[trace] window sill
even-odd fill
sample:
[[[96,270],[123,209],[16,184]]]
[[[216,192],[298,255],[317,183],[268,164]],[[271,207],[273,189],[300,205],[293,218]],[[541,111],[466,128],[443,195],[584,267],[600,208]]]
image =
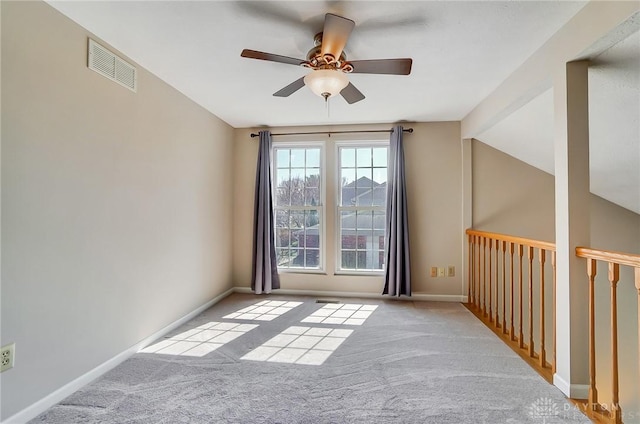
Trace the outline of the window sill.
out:
[[[278,269],[278,274],[310,274],[323,275],[327,275],[326,271],[322,269]]]
[[[384,271],[367,271],[347,270],[339,270],[334,272],[334,275],[349,276],[361,276],[380,277],[384,277],[385,273]]]

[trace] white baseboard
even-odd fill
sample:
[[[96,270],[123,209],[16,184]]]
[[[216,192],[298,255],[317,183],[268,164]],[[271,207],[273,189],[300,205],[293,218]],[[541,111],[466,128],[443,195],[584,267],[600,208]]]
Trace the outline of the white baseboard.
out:
[[[216,303],[233,293],[234,289],[232,288],[217,296],[194,310],[120,353],[41,399],[21,411],[2,421],[2,424],[22,424],[27,422],[36,417],[54,405],[58,403],[73,393],[117,366],[146,346],[174,329],[187,322]]]
[[[428,294],[424,294],[416,293],[411,296],[411,300],[428,301],[451,302],[463,303],[467,303],[467,296],[459,295],[448,295]]]
[[[584,384],[570,384],[557,373],[553,377],[553,384],[565,394],[568,398],[575,399],[587,399],[588,397],[589,386]]]
[[[377,293],[355,292],[331,291],[305,290],[295,289],[277,289],[270,294],[310,296],[323,297],[365,298],[378,299],[396,299],[396,297],[391,297]],[[422,294],[417,293],[410,296],[401,296],[399,300],[428,301],[457,302],[466,302],[468,297],[459,295],[444,295]],[[234,292],[249,294],[253,293],[250,287],[234,287]]]

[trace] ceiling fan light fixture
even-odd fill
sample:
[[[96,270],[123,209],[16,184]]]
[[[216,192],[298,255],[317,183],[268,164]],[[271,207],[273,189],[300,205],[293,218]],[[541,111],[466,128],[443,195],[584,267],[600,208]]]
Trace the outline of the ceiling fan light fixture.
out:
[[[326,99],[334,96],[340,93],[349,83],[347,76],[342,72],[337,70],[323,69],[315,70],[304,77],[304,84],[309,87],[312,92],[317,95]]]

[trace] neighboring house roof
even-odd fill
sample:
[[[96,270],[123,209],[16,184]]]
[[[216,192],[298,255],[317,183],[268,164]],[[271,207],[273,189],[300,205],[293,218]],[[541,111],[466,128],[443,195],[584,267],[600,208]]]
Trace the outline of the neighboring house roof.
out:
[[[341,220],[342,235],[370,235],[373,227],[373,236],[383,236],[385,233],[386,220],[384,215],[377,214],[372,216],[371,214],[359,214],[356,219],[356,211],[342,215]],[[295,232],[296,235],[301,236],[306,232],[306,236],[318,236],[318,224]]]
[[[384,205],[386,201],[386,182],[382,183],[378,183],[366,177],[362,177],[342,187],[342,205],[345,206],[353,205],[380,206]]]

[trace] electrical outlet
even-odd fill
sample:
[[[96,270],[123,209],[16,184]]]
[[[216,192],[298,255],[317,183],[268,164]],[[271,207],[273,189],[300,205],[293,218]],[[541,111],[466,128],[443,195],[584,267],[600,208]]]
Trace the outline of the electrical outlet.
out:
[[[447,276],[450,277],[454,277],[455,275],[455,266],[448,266],[447,272]]]
[[[438,268],[436,267],[431,267],[430,276],[435,278],[436,277],[437,277]]]
[[[438,277],[445,277],[445,268],[443,267],[438,267]]]
[[[9,369],[13,368],[15,359],[15,343],[2,347],[0,351],[0,372],[3,372]]]

